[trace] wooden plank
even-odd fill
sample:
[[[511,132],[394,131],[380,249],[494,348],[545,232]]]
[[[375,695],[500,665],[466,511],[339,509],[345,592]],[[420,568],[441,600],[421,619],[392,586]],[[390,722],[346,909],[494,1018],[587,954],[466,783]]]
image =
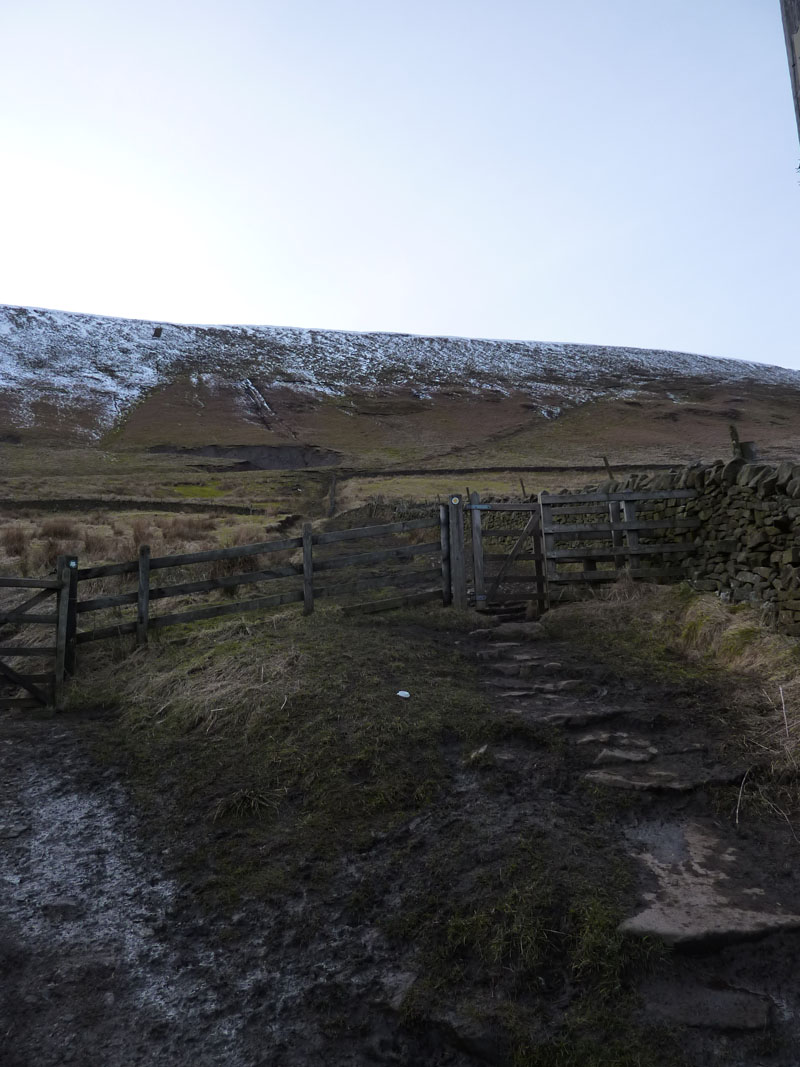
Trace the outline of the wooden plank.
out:
[[[449,518],[449,509],[447,505],[440,505],[439,510],[440,536],[442,599],[444,607],[450,605],[452,598],[450,559]]]
[[[527,574],[521,573],[507,573],[503,575],[500,584],[511,583],[519,583],[523,582],[532,583],[536,583],[537,577],[534,571]]]
[[[344,614],[367,613],[373,613],[400,608],[439,599],[441,593],[439,588],[418,593],[375,601],[364,602],[354,605],[344,605],[341,610]]]
[[[301,536],[277,541],[252,544],[202,552],[151,558],[150,565],[151,570],[190,565],[197,563],[233,559],[254,555],[269,554],[275,552],[291,550],[302,547],[303,541]],[[133,564],[133,569],[138,570],[138,564]]]
[[[666,519],[664,520],[635,520],[634,524],[629,523],[621,520],[612,522],[596,523],[579,523],[575,524],[567,523],[555,523],[545,528],[544,533],[553,533],[558,535],[575,534],[595,532],[606,534],[610,534],[616,531],[626,532],[630,527],[640,531],[668,529],[698,529],[701,525],[700,519]],[[615,504],[619,506],[618,502],[610,502],[609,507]]]
[[[122,636],[135,633],[136,629],[136,622],[132,621],[104,627],[88,631],[79,631],[76,636],[76,644],[79,645],[90,642]],[[153,624],[152,618],[149,624]]]
[[[51,590],[42,590],[34,596],[8,610],[18,613],[23,613],[29,611],[30,609],[47,600],[53,595]]]
[[[13,623],[20,625],[39,624],[46,625],[54,625],[57,621],[57,616],[55,613],[47,614],[39,614],[21,613],[14,610],[6,612],[0,612],[0,624]]]
[[[312,532],[311,523],[304,523],[302,537],[303,559],[303,600],[304,604],[303,615],[309,615],[313,613],[314,607],[313,573],[314,573]]]
[[[130,604],[135,604],[138,600],[138,591],[135,591],[127,593],[93,598],[77,602],[76,609],[78,615]]]
[[[524,527],[483,528],[482,532],[482,536],[484,540],[488,538],[494,539],[501,538],[517,538],[523,531]]]
[[[465,610],[468,605],[467,597],[466,570],[464,535],[464,509],[462,497],[458,494],[452,494],[448,501],[449,513],[450,562],[452,592],[452,605],[458,609]]]
[[[697,491],[687,489],[679,490],[659,490],[623,491],[608,493],[565,494],[540,494],[544,499],[545,503],[552,505],[571,505],[598,502],[607,503],[611,501],[640,501],[674,499],[690,499],[697,496]]]
[[[554,549],[549,554],[550,559],[568,560],[612,558],[629,555],[650,555],[679,552],[691,552],[696,546],[690,542],[680,542],[678,543],[666,543],[654,545],[639,545],[635,548],[627,546],[616,548],[610,546],[602,548],[585,548]]]
[[[314,562],[314,573],[335,569],[339,569],[364,564],[374,563],[392,559],[411,558],[418,555],[431,555],[440,552],[440,541],[418,545],[399,546],[394,548],[383,549],[327,559]]]
[[[214,618],[220,616],[258,611],[271,607],[303,601],[303,590],[222,605],[215,605],[205,608],[194,609],[184,612],[151,618],[150,623],[150,628],[157,628]]]
[[[35,709],[40,707],[42,703],[31,697],[20,697],[16,698],[10,697],[0,697],[0,709],[4,710],[13,708],[18,709]]]
[[[28,657],[50,657],[56,654],[56,646],[22,646],[4,645],[0,647],[0,656],[4,656],[13,657],[17,656]]]
[[[401,588],[418,584],[422,582],[430,582],[432,572],[426,569],[410,573],[384,574],[345,583],[321,587],[314,585],[314,598],[337,596],[350,594],[374,588],[391,587]]]
[[[484,553],[482,541],[482,511],[477,509],[476,505],[480,504],[480,497],[478,492],[474,492],[470,495],[471,515],[471,536],[473,565],[474,593],[476,605],[482,607],[486,600],[484,573]]]
[[[497,512],[513,511],[520,512],[529,512],[535,510],[539,505],[534,502],[505,502],[503,503],[493,503],[482,505],[480,509]]]
[[[640,569],[600,570],[589,572],[563,572],[548,580],[552,582],[561,583],[591,581],[615,581],[627,574],[634,578],[656,578],[663,577],[672,578],[685,577],[685,572],[678,568],[654,568],[644,570]]]
[[[138,561],[121,563],[100,565],[78,569],[77,574],[78,581],[92,580],[104,577],[123,574],[134,573],[138,571]]]
[[[502,562],[508,559],[508,553],[488,553],[484,557],[486,562]],[[539,558],[534,551],[529,553],[519,553],[516,557],[516,562],[531,562]]]
[[[57,579],[34,579],[11,577],[0,577],[0,588],[40,589],[43,590],[58,590],[60,587]]]
[[[65,668],[69,599],[69,586],[70,582],[67,556],[60,556],[57,562],[57,576],[61,582],[61,587],[57,595],[56,650],[53,681],[54,704],[57,710],[63,710],[65,698]]]
[[[147,633],[149,617],[149,610],[150,590],[149,586],[150,574],[150,549],[148,545],[141,545],[139,551],[139,572],[138,577],[137,600],[136,642],[139,647],[147,644]]]
[[[0,661],[0,675],[1,675],[19,687],[24,689],[33,696],[37,703],[46,707],[49,703],[47,696],[33,681],[25,681],[24,677],[2,661]],[[52,674],[47,675],[48,680],[52,680]]]
[[[392,534],[403,533],[421,529],[432,528],[438,525],[439,520],[435,518],[400,521],[378,526],[355,528],[347,530],[325,532],[314,535],[314,544],[321,546],[342,541],[372,537],[380,537]]]
[[[245,585],[302,576],[302,568],[288,566],[275,567],[262,571],[250,572],[193,582],[178,583],[150,589],[149,597],[150,601]],[[92,598],[78,603],[78,613],[82,614],[124,605],[138,603],[138,591],[111,596]]]

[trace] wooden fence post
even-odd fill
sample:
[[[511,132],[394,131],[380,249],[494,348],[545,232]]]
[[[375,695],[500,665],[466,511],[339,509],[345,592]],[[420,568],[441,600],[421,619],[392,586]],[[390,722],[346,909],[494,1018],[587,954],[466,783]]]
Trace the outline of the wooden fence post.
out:
[[[150,547],[142,544],[139,549],[136,636],[136,642],[139,647],[147,644],[147,632],[149,623],[150,565]]]
[[[313,613],[314,607],[313,578],[313,559],[312,550],[313,544],[311,523],[305,523],[302,530],[303,570],[303,588],[304,616]]]
[[[550,598],[550,580],[557,576],[557,565],[551,554],[555,549],[555,536],[547,531],[552,525],[553,519],[551,506],[544,501],[548,495],[541,491],[538,497],[540,508],[540,517],[543,555],[545,568],[545,575],[547,586],[548,602]]]
[[[449,499],[450,564],[453,606],[460,609],[466,609],[468,605],[467,600],[466,567],[464,533],[464,510],[462,497],[458,494],[452,494]]]
[[[536,521],[533,531],[532,538],[534,546],[534,561],[537,607],[539,615],[544,614],[549,608],[549,602],[544,563],[544,543],[542,533],[541,515],[535,511]]]
[[[439,505],[440,527],[441,565],[443,607],[452,604],[452,596],[450,562],[449,519],[449,510],[448,505]]]
[[[53,702],[57,711],[63,710],[65,699],[65,672],[70,580],[68,570],[68,556],[58,556],[56,570],[56,578],[61,584],[57,594],[56,627],[56,649],[53,688]]]
[[[484,576],[484,556],[482,544],[482,512],[479,507],[480,503],[480,494],[476,491],[470,494],[471,516],[471,532],[473,563],[474,585],[476,608],[480,610],[484,608],[486,600]]]
[[[68,578],[69,582],[65,658],[65,671],[71,676],[75,674],[76,655],[77,609],[78,579],[77,575],[78,561],[77,557],[71,556],[66,557]]]

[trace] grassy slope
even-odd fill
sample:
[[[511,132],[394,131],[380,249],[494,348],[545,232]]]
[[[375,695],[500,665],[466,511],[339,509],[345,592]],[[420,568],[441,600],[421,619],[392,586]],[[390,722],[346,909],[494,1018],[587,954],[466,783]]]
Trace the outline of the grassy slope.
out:
[[[583,1064],[610,1067],[664,1064],[663,1036],[639,1031],[630,1021],[628,991],[634,976],[649,964],[650,945],[624,941],[615,931],[632,890],[631,869],[591,814],[562,812],[559,817],[567,847],[552,843],[548,825],[512,819],[517,803],[502,768],[481,756],[481,746],[505,737],[519,725],[492,714],[476,685],[475,668],[460,650],[477,618],[438,608],[351,619],[328,607],[306,620],[291,610],[275,618],[192,626],[131,655],[126,647],[95,646],[82,655],[81,675],[72,691],[71,706],[81,719],[90,706],[113,710],[85,724],[100,757],[124,764],[157,843],[159,838],[178,848],[178,874],[205,907],[230,912],[253,900],[279,902],[300,883],[318,903],[318,923],[330,921],[324,908],[343,862],[365,866],[358,888],[345,902],[354,922],[379,929],[397,957],[409,959],[419,976],[401,1006],[407,1020],[457,1017],[498,1029],[518,1066]],[[535,742],[557,762],[560,742],[545,731]],[[395,696],[401,686],[413,694],[407,702]],[[408,829],[421,822],[427,829],[420,837]]]

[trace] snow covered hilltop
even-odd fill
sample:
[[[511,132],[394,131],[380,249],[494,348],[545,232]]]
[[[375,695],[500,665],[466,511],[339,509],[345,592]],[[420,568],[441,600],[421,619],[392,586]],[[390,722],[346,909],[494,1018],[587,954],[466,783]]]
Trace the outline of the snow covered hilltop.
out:
[[[0,305],[0,438],[14,432],[60,434],[86,441],[99,440],[144,402],[151,412],[150,425],[140,444],[167,433],[176,405],[191,408],[210,430],[214,408],[217,426],[242,421],[296,440],[299,432],[270,422],[268,416],[291,402],[315,406],[350,397],[405,397],[409,404],[450,397],[512,398],[546,417],[597,400],[642,396],[674,401],[704,386],[725,387],[748,396],[747,383],[759,390],[800,396],[800,373],[772,366],[682,353],[579,344],[438,337],[258,326],[202,326],[127,319]],[[205,440],[220,440],[217,432]]]

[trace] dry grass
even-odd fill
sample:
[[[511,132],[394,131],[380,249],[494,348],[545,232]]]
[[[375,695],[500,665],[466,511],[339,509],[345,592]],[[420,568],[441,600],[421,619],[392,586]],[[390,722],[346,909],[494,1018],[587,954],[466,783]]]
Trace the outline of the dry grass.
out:
[[[0,540],[7,555],[11,557],[20,557],[24,555],[28,546],[30,538],[30,534],[26,528],[18,524],[5,527],[0,534]]]
[[[597,634],[603,634],[602,656],[622,667],[638,668],[665,679],[711,674],[726,688],[731,745],[750,754],[755,765],[766,768],[771,782],[795,778],[800,760],[800,642],[773,630],[761,608],[728,604],[712,594],[695,595],[686,587],[655,586],[624,579],[586,601],[557,608],[544,618],[552,632],[592,645],[597,655]]]
[[[73,520],[59,516],[43,520],[37,535],[39,539],[58,539],[73,540],[78,539],[81,535],[81,529],[78,523]]]

